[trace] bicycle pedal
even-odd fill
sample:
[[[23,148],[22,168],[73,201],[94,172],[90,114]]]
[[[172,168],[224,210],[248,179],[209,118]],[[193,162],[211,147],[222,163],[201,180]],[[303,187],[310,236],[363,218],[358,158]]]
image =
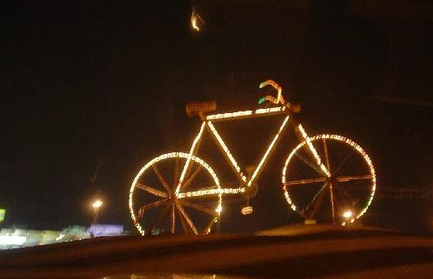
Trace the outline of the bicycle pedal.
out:
[[[246,206],[241,209],[241,213],[244,215],[248,215],[253,213],[253,207],[251,206]]]

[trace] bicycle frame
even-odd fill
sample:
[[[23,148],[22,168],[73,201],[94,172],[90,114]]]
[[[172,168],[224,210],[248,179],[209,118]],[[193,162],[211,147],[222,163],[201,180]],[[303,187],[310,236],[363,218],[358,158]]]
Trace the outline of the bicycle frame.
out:
[[[317,152],[311,143],[305,129],[293,118],[293,114],[287,105],[282,105],[269,108],[261,108],[253,110],[247,110],[201,116],[202,122],[200,129],[193,142],[189,152],[189,157],[181,173],[175,193],[179,194],[183,182],[187,173],[191,159],[190,158],[198,153],[200,140],[201,141],[205,130],[210,134],[219,148],[238,179],[241,183],[243,187],[235,188],[224,188],[220,190],[224,194],[235,194],[245,192],[246,187],[250,187],[259,177],[281,137],[281,136],[291,123],[295,128],[295,133],[299,140],[306,141],[309,152],[316,162],[318,167],[326,176],[330,176],[328,169],[322,162]],[[286,114],[271,142],[262,156],[258,164],[253,171],[251,176],[247,177],[244,173],[215,127],[213,123],[218,122],[229,121],[250,118],[267,117],[282,114]],[[188,193],[191,195],[199,194],[200,195],[210,195],[215,194],[215,190],[209,190],[208,192],[192,193]]]
[[[200,128],[193,141],[188,153],[182,152],[174,152],[161,155],[151,160],[139,171],[130,188],[129,203],[132,218],[136,227],[142,234],[149,233],[158,228],[168,230],[172,233],[181,230],[186,233],[209,233],[212,226],[219,220],[222,207],[222,194],[241,195],[248,201],[241,211],[244,216],[253,212],[248,200],[255,195],[258,188],[256,183],[288,127],[292,126],[296,138],[299,142],[288,155],[282,169],[281,183],[285,198],[291,209],[306,219],[333,217],[332,222],[352,223],[366,212],[373,199],[376,187],[376,175],[371,159],[361,147],[353,141],[340,135],[324,134],[310,137],[294,116],[299,107],[284,100],[281,87],[272,80],[266,80],[259,87],[270,85],[279,92],[276,96],[266,95],[259,100],[259,105],[267,100],[271,107],[213,114],[208,113],[216,109],[216,103],[191,103],[186,106],[187,116],[199,116],[201,120]],[[243,168],[238,163],[219,132],[216,123],[253,118],[276,116],[282,115],[269,144],[251,171]],[[231,169],[240,185],[236,187],[221,187],[218,177],[210,166],[198,156],[201,142],[206,132],[211,137]],[[328,195],[330,204],[323,203]],[[137,208],[133,199],[139,200]]]

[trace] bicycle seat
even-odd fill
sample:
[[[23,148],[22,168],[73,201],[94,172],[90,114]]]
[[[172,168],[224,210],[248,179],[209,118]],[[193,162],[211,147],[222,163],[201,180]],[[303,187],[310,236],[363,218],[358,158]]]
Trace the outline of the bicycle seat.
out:
[[[217,107],[216,101],[205,101],[201,102],[193,102],[187,103],[185,109],[188,116],[189,117],[193,117],[202,115],[212,111],[216,111]]]

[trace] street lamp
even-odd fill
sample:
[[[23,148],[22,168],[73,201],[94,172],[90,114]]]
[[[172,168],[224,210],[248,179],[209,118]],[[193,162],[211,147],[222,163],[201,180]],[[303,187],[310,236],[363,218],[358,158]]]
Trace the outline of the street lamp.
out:
[[[102,201],[101,200],[97,200],[95,201],[94,201],[92,205],[93,209],[93,223],[96,224],[98,215],[99,209],[102,205]]]
[[[343,215],[342,215],[345,221],[344,221],[342,225],[344,225],[342,226],[348,225],[354,222],[355,221],[353,212],[350,210],[345,210],[347,211],[343,212]]]

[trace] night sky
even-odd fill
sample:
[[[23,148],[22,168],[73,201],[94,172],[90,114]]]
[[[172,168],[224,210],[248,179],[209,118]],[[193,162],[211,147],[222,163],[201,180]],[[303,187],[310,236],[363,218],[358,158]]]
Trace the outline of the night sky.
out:
[[[366,149],[376,166],[378,175],[378,194],[369,213],[364,218],[366,224],[399,228],[424,227],[433,224],[433,144],[433,55],[433,31],[432,6],[425,1],[405,1],[397,8],[388,10],[386,5],[373,5],[392,1],[373,1],[365,5],[357,5],[357,1],[339,1],[329,4],[324,1],[221,1],[3,1],[1,5],[0,120],[0,208],[6,208],[6,219],[1,225],[45,229],[59,229],[72,225],[89,225],[92,219],[91,201],[97,196],[105,201],[100,213],[100,222],[124,224],[128,228],[133,228],[127,205],[129,187],[135,175],[144,164],[157,155],[171,151],[187,151],[198,126],[198,120],[187,118],[184,109],[186,102],[197,100],[217,100],[220,112],[253,107],[264,93],[257,88],[260,82],[272,78],[283,86],[286,99],[302,103],[300,120],[311,134],[330,132],[349,136]],[[299,218],[284,207],[274,208],[284,202],[277,178],[271,191],[264,188],[255,208],[265,208],[254,217],[236,223],[238,212],[223,222],[232,230],[257,229],[299,222]],[[202,32],[194,33],[188,24],[193,5],[205,21]],[[269,183],[282,166],[278,161],[262,179]]]

